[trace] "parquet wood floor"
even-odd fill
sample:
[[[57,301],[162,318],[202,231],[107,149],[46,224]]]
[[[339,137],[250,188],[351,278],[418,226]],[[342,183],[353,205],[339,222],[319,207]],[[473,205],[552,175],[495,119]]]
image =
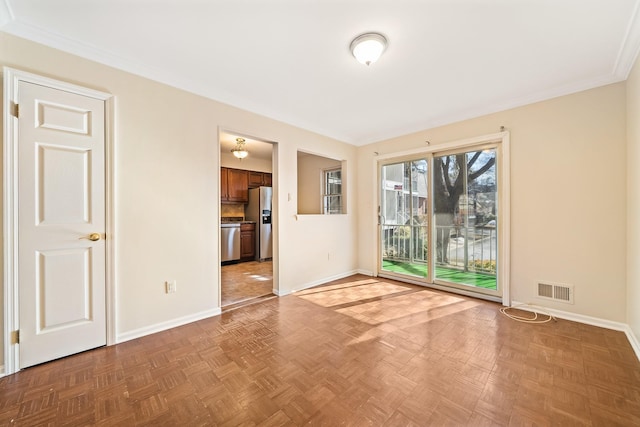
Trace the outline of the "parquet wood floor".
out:
[[[227,307],[268,295],[272,295],[273,285],[273,272],[272,261],[256,262],[258,261],[251,261],[221,266],[221,307]]]
[[[222,315],[110,347],[98,349],[37,366],[0,379],[0,425],[229,426],[370,425],[377,426],[640,426],[640,363],[623,333],[561,320],[539,325],[519,323],[501,315],[497,304],[400,283],[358,275],[298,293],[226,312]]]

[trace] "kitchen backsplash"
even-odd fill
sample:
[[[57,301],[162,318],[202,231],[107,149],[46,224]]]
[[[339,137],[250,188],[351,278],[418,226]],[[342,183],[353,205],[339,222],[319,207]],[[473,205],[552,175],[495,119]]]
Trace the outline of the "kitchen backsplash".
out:
[[[240,217],[245,218],[244,205],[240,204],[221,204],[221,212],[220,217]]]

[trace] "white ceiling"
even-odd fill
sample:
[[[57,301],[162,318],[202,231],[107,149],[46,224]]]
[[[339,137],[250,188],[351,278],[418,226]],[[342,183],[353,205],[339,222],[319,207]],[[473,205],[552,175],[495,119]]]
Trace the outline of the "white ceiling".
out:
[[[1,30],[221,101],[232,105],[356,145],[364,144],[626,79],[640,46],[637,0],[216,0],[0,0],[0,26]],[[368,68],[354,60],[348,49],[351,40],[362,32],[382,32],[389,40],[388,49],[379,61]]]

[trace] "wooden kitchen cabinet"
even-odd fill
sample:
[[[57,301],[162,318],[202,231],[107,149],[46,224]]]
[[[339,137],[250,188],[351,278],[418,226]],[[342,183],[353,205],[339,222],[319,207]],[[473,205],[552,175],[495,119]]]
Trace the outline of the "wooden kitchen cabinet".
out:
[[[228,200],[232,202],[248,202],[248,174],[246,170],[228,169],[227,183],[228,187]]]
[[[241,242],[241,260],[249,261],[255,259],[255,233],[256,223],[242,223],[241,226],[241,234],[240,238]]]
[[[222,203],[248,203],[248,189],[263,186],[272,186],[272,174],[270,173],[236,169],[231,168],[221,167],[220,179],[221,189],[220,194]]]
[[[249,188],[255,188],[263,185],[263,173],[261,172],[249,171]]]
[[[256,188],[262,186],[272,186],[272,174],[270,173],[253,171],[249,171],[249,188]]]
[[[226,203],[248,203],[248,171],[228,168],[221,168],[221,202]]]
[[[227,201],[228,201],[228,195],[227,174],[227,168],[221,168],[220,173],[220,194],[221,200],[222,202]]]

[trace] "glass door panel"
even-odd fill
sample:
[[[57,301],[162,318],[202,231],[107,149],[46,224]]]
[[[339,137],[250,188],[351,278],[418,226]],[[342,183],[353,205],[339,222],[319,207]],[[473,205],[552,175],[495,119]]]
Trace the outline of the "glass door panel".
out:
[[[428,162],[426,158],[389,164],[381,165],[380,225],[381,259],[380,268],[381,272],[409,276],[416,278],[429,279],[428,257],[429,239],[428,235],[429,225],[429,203],[428,199],[429,183]]]
[[[435,243],[431,244],[435,251],[435,267],[434,280],[443,284],[461,287],[474,287],[476,291],[491,294],[498,294],[497,265],[498,256],[497,235],[499,215],[497,199],[496,148],[433,156],[433,202]]]

